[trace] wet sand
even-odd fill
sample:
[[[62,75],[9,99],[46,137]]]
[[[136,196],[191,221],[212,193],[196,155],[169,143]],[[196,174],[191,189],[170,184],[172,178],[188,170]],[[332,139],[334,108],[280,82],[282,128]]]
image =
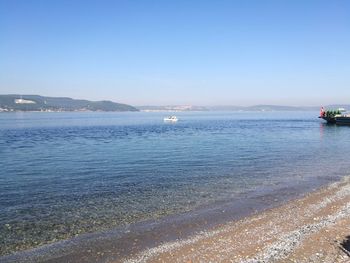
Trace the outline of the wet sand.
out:
[[[117,261],[130,263],[137,262],[350,262],[350,217],[350,177],[343,178],[343,180],[306,195],[302,198],[289,202],[279,207],[269,209],[240,220],[223,224],[208,231],[203,231],[198,234],[188,238],[171,242],[146,250],[131,258]]]

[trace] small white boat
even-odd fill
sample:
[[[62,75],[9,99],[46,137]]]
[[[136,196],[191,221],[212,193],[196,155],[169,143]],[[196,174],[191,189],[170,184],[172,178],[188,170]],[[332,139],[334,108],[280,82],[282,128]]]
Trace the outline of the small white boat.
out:
[[[165,117],[164,120],[166,122],[177,122],[178,120],[179,119],[175,116],[167,116],[169,117]]]

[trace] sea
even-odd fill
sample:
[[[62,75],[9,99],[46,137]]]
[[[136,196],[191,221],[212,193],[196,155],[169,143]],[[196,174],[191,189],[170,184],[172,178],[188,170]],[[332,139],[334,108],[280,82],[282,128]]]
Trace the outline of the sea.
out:
[[[209,112],[110,112],[30,112],[0,113],[0,261],[21,262],[24,258],[37,257],[43,261],[53,255],[62,255],[68,259],[81,259],[81,251],[88,248],[92,256],[85,258],[86,263],[100,251],[104,261],[114,260],[159,243],[184,237],[208,227],[264,209],[296,197],[350,174],[350,126],[328,125],[318,118],[318,112]],[[165,123],[162,118],[175,114],[180,121],[174,123]],[[100,248],[108,248],[109,253]]]

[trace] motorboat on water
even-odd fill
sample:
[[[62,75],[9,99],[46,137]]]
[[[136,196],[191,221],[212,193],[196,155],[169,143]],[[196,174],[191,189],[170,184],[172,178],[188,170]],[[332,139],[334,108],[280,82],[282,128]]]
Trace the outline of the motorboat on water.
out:
[[[345,110],[344,108],[340,108],[337,110],[325,110],[322,106],[319,118],[321,118],[327,121],[327,123],[332,124],[346,125],[350,125],[350,113]]]
[[[179,119],[175,116],[169,116],[167,117],[166,117],[163,119],[165,123],[166,122],[177,122],[178,120]]]

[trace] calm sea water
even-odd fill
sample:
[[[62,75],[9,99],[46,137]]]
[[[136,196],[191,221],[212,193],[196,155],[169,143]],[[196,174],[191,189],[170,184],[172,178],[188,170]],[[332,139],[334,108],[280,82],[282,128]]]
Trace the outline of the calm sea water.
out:
[[[348,174],[350,166],[348,159],[350,155],[350,127],[329,126],[316,119],[318,112],[199,112],[177,113],[179,123],[163,123],[164,113],[141,113],[5,113],[0,115],[0,255],[6,254],[72,237],[83,233],[100,231],[123,225],[191,210],[200,206],[230,199],[242,193],[253,192],[260,187],[281,186],[297,181],[307,183],[324,178],[334,180]]]

